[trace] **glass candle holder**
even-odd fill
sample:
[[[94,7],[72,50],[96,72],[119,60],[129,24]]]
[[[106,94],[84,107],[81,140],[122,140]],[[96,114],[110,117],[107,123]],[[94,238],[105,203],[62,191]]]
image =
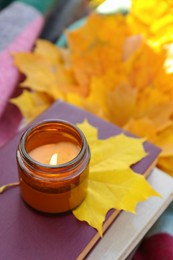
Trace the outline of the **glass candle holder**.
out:
[[[29,128],[22,136],[19,143],[17,151],[17,160],[21,194],[25,202],[33,208],[39,211],[47,213],[59,213],[69,211],[78,206],[85,198],[87,190],[90,155],[90,150],[84,135],[77,127],[70,123],[60,120],[50,120],[48,121],[44,121]]]

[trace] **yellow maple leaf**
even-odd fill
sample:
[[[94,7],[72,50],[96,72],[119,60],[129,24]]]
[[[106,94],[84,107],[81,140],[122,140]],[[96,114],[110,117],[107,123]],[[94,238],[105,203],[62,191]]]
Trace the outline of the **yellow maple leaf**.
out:
[[[128,119],[128,115],[132,112],[136,97],[136,90],[129,87],[127,80],[123,73],[123,69],[120,65],[112,69],[108,70],[106,73],[100,76],[93,76],[90,83],[90,91],[86,97],[82,97],[77,95],[73,93],[67,93],[66,97],[66,101],[79,106],[95,114],[100,117],[122,126],[124,122]]]
[[[173,41],[172,27],[173,15],[173,8],[172,1],[160,0],[158,3],[158,0],[152,0],[148,1],[142,0],[132,0],[132,7],[130,13],[127,18],[128,20],[129,25],[134,33],[137,34],[139,33],[144,35],[147,39],[149,39],[151,44],[155,47],[158,47],[166,43],[169,43]]]
[[[125,62],[126,73],[129,79],[129,83],[134,87],[138,88],[139,89],[146,87],[152,83],[152,82],[157,76],[163,68],[166,56],[166,52],[163,50],[159,52],[152,49],[148,44],[148,43],[143,41],[133,53]],[[156,64],[153,67],[152,64]],[[148,65],[151,64],[151,66]]]
[[[169,176],[170,174],[173,178],[173,156],[161,156],[159,159],[158,163],[158,167],[164,171],[169,173]]]
[[[36,43],[36,48],[35,46],[34,53],[38,55],[39,55],[44,58],[45,61],[49,61],[52,65],[53,66],[55,64],[63,64],[63,54],[60,49],[55,46],[55,45],[48,41],[44,40],[38,39]]]
[[[110,121],[122,127],[123,127],[134,114],[136,106],[136,104],[138,96],[138,90],[130,86],[128,81],[126,80],[122,81],[118,84],[117,84],[113,91],[108,92],[106,97],[107,101],[107,106],[109,111],[108,116],[109,121]]]
[[[129,59],[134,53],[135,51],[139,49],[142,44],[142,43],[144,40],[141,35],[133,35],[131,36],[130,36],[126,38],[124,43],[123,46],[123,53],[122,57],[123,61],[125,61]]]
[[[36,45],[36,47],[33,53],[17,53],[13,54],[14,60],[15,65],[19,68],[19,70],[27,76],[25,81],[20,86],[28,87],[35,91],[43,92],[55,99],[61,98],[64,99],[65,93],[69,91],[73,91],[81,94],[83,92],[76,83],[76,82],[71,69],[66,64],[66,60],[67,58],[64,51],[57,48],[51,43],[47,41],[43,40],[39,40]]]
[[[146,114],[151,121],[152,121],[156,131],[159,133],[162,131],[166,130],[169,126],[171,126],[173,122],[172,123],[171,117],[173,114],[173,101],[166,101],[168,102],[155,104],[154,105]]]
[[[71,64],[73,68],[74,73],[77,80],[80,85],[86,88],[89,86],[92,76],[100,76],[108,70],[111,66],[116,67],[116,64],[121,61],[122,57],[122,53],[123,43],[126,37],[129,33],[128,27],[125,23],[125,18],[121,15],[116,15],[104,16],[93,13],[88,18],[85,24],[80,28],[67,34],[68,40],[68,46],[71,52]],[[118,35],[118,41],[116,37],[112,37],[112,35]]]
[[[75,217],[82,221],[87,221],[92,226],[97,229],[102,237],[102,225],[107,212],[112,208],[129,211],[135,213],[135,208],[137,203],[145,200],[151,196],[160,196],[149,184],[144,177],[133,172],[130,168],[131,165],[137,162],[146,156],[143,146],[143,141],[145,140],[128,137],[123,134],[109,138],[105,140],[97,140],[97,130],[86,122],[78,125],[79,127],[85,134],[90,147],[92,156],[90,164],[89,183],[87,195],[85,199],[80,206],[73,210]]]
[[[157,137],[157,132],[153,123],[149,118],[145,117],[138,119],[132,119],[128,121],[128,122],[124,127],[127,131],[131,132],[137,136],[140,137],[144,137],[153,142],[156,141]]]
[[[134,117],[138,118],[146,116],[152,118],[152,120],[155,120],[155,116],[158,117],[158,116],[155,111],[159,109],[166,108],[165,106],[168,102],[169,104],[169,99],[168,95],[164,95],[164,93],[157,89],[154,85],[149,85],[142,90],[138,91],[138,95],[136,103],[136,108],[134,112]],[[167,112],[165,111],[166,113],[164,114],[167,114]]]
[[[161,156],[165,157],[169,156],[173,156],[173,123],[166,128],[160,132],[158,134],[158,140],[157,142],[160,147],[162,147],[163,151],[161,155]]]
[[[152,112],[157,113],[156,117],[154,114],[154,120],[151,119],[146,117],[136,120],[138,119],[132,119],[126,124],[124,128],[129,131],[140,137],[144,137],[154,143],[162,149],[162,152],[159,157],[157,165],[159,168],[173,176],[173,163],[172,165],[173,159],[173,123],[169,118],[170,108],[172,112],[172,106],[168,106],[171,104],[165,104],[166,108],[161,109],[162,106],[154,111]]]
[[[26,123],[28,123],[45,110],[53,103],[53,99],[49,96],[44,93],[39,92],[35,92],[33,93],[26,90],[24,90],[22,94],[16,98],[11,99],[10,102],[16,105],[21,111],[26,121]]]

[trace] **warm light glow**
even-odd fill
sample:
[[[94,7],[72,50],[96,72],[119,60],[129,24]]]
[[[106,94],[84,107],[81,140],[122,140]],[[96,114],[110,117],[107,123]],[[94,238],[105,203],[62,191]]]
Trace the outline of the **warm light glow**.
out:
[[[129,9],[131,6],[131,0],[120,0],[122,1],[114,0],[106,0],[105,2],[98,6],[97,11],[97,12],[102,13],[111,13],[116,12],[120,9]]]
[[[167,73],[169,74],[173,73],[173,44],[171,44],[167,46],[167,57],[164,65]]]
[[[56,153],[52,155],[49,163],[51,165],[57,165],[58,163],[58,154]]]

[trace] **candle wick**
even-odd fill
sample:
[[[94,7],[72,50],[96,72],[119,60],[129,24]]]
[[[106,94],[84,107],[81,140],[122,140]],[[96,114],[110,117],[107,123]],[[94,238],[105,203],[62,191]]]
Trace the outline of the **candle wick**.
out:
[[[18,182],[14,183],[12,183],[4,185],[0,187],[0,193],[2,193],[6,190],[11,187],[16,187],[20,185],[20,183]]]

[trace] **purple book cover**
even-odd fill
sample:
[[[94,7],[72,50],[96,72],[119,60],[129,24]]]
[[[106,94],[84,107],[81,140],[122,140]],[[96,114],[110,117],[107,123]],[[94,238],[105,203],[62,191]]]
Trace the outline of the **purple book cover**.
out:
[[[0,212],[0,260],[17,260],[21,259],[30,260],[45,260],[49,259],[54,260],[73,260],[80,256],[83,257],[91,248],[95,244],[99,238],[97,231],[84,222],[79,221],[70,213],[52,215],[42,214],[35,211],[25,204],[20,195],[20,190],[18,186],[14,188],[12,188],[0,195]],[[51,106],[47,111],[37,118],[34,122],[39,122],[45,119],[63,119],[73,123],[77,123],[82,122],[86,117],[90,123],[99,129],[99,138],[106,138],[121,133],[122,129],[78,108],[61,101],[58,101]],[[22,133],[20,133],[4,147],[0,151],[0,186],[10,183],[18,181],[18,176],[16,162],[16,149]],[[144,142],[145,150],[149,153],[148,156],[132,167],[138,173],[145,174],[147,171],[156,160],[161,150],[148,142]],[[107,220],[111,215],[115,217],[118,214],[115,214],[116,210],[111,210],[108,215]]]

